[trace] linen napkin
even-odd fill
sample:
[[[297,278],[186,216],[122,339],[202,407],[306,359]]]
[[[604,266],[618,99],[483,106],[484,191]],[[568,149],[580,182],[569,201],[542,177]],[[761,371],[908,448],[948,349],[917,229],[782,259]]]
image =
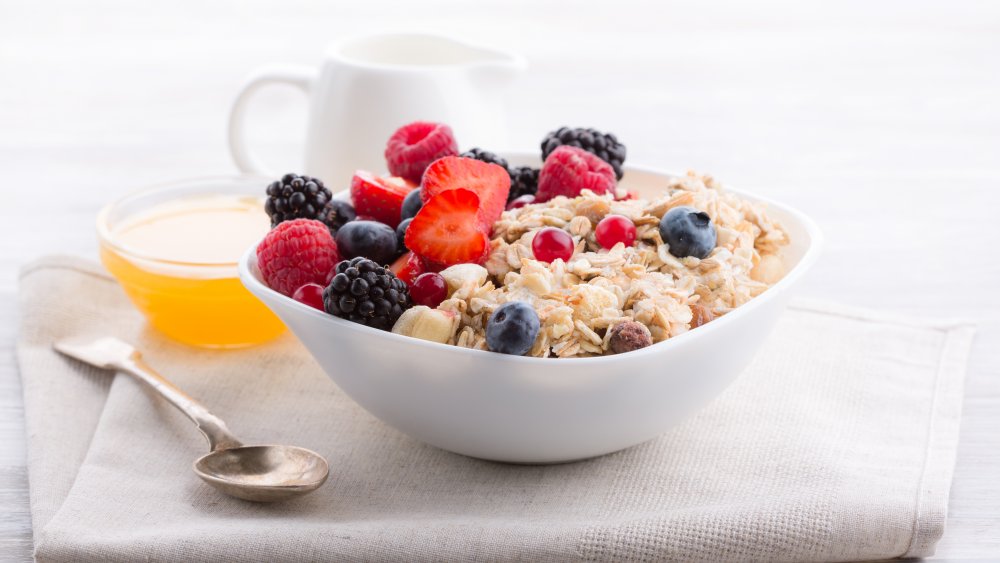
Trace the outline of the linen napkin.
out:
[[[339,390],[290,334],[264,346],[234,351],[204,351],[167,341],[146,327],[114,281],[91,262],[55,256],[25,267],[21,277],[18,351],[29,437],[29,473],[36,553],[38,561],[202,560],[209,561],[409,560],[778,561],[881,559],[930,555],[943,530],[958,434],[964,372],[974,329],[960,323],[917,321],[801,301],[791,306],[751,366],[708,407],[656,440],[604,457],[563,465],[523,466],[487,462],[445,452],[402,435],[366,413]],[[202,437],[184,417],[129,378],[93,370],[52,353],[51,343],[67,335],[109,335],[135,343],[152,365],[214,410],[247,443],[290,443],[314,449],[330,459],[330,481],[314,494],[282,504],[260,505],[228,498],[207,487],[191,471],[191,461],[208,451]]]

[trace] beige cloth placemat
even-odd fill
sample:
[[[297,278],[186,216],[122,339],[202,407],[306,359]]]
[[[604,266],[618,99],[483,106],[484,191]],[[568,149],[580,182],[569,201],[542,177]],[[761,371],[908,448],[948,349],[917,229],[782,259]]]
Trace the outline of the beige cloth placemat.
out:
[[[837,307],[798,303],[789,309],[751,367],[709,407],[655,441],[597,459],[555,466],[514,466],[475,460],[426,446],[382,424],[345,397],[290,334],[264,347],[228,352],[200,351],[167,341],[147,329],[116,284],[94,264],[57,256],[26,267],[21,276],[19,356],[29,437],[29,474],[37,559],[43,561],[199,560],[203,561],[428,560],[706,560],[710,561],[871,559],[930,555],[943,530],[957,440],[965,365],[974,330],[967,325],[900,319]],[[81,367],[52,353],[51,342],[65,335],[111,334],[135,343],[156,367],[217,412],[247,442],[287,442],[315,449],[332,462],[329,483],[312,495],[285,504],[257,505],[223,497],[197,479],[189,465],[207,449],[202,437],[183,416],[130,380]]]

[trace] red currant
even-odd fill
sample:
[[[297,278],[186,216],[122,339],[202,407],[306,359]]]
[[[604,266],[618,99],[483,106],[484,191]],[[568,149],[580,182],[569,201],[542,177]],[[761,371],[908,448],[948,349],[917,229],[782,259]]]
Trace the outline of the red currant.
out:
[[[608,215],[599,222],[595,230],[595,237],[598,243],[604,248],[610,249],[616,244],[620,242],[627,247],[631,247],[634,243],[636,239],[636,228],[633,222],[627,218],[621,215]]]
[[[435,308],[447,298],[448,287],[446,281],[439,273],[429,272],[420,275],[415,279],[409,289],[410,297],[415,304]]]
[[[572,257],[575,247],[572,237],[564,230],[553,227],[548,227],[538,231],[533,238],[532,243],[532,250],[535,258],[540,261],[551,262],[557,259],[561,259],[566,262]]]
[[[293,299],[324,312],[323,295],[324,287],[315,283],[309,283],[303,285],[296,289],[292,296]]]
[[[518,197],[513,200],[507,205],[506,209],[511,210],[520,208],[530,204],[533,204],[535,200],[535,196],[530,194],[526,194]]]

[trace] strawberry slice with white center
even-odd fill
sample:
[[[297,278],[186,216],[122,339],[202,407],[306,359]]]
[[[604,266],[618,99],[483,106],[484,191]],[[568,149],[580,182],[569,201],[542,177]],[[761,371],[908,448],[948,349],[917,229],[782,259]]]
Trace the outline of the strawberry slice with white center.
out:
[[[480,215],[480,198],[475,192],[462,188],[443,191],[430,198],[413,219],[406,231],[405,244],[414,253],[433,262],[443,265],[452,265],[462,263],[482,263],[486,259],[489,249],[489,239],[482,226]]]
[[[352,178],[350,191],[353,204],[358,217],[365,216],[394,228],[399,225],[403,200],[415,187],[399,177],[379,177],[368,171],[357,170]]]
[[[480,220],[483,229],[488,233],[492,230],[492,226],[505,209],[510,188],[510,176],[506,169],[498,165],[464,157],[448,156],[435,161],[425,170],[422,181],[422,196],[425,202],[445,191],[459,188],[463,188],[475,192],[479,199],[481,207]]]

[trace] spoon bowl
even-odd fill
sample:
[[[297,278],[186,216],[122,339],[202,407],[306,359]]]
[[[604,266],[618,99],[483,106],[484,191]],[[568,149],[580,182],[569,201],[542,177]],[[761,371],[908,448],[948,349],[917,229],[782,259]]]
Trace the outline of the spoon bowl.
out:
[[[194,472],[207,483],[227,494],[246,500],[258,502],[274,502],[316,490],[326,481],[329,469],[326,460],[317,453],[301,447],[281,445],[258,445],[238,447],[213,451],[196,460],[193,465]]]
[[[55,350],[67,356],[101,369],[117,371],[128,375],[148,386],[189,418],[198,427],[209,443],[210,453],[196,460],[193,465],[194,472],[209,485],[226,494],[246,500],[258,502],[273,502],[308,493],[320,487],[326,480],[329,469],[327,461],[317,453],[301,447],[284,445],[266,445],[246,446],[232,434],[222,419],[209,412],[203,405],[186,394],[144,362],[140,352],[127,343],[112,337],[70,338],[54,343]]]

